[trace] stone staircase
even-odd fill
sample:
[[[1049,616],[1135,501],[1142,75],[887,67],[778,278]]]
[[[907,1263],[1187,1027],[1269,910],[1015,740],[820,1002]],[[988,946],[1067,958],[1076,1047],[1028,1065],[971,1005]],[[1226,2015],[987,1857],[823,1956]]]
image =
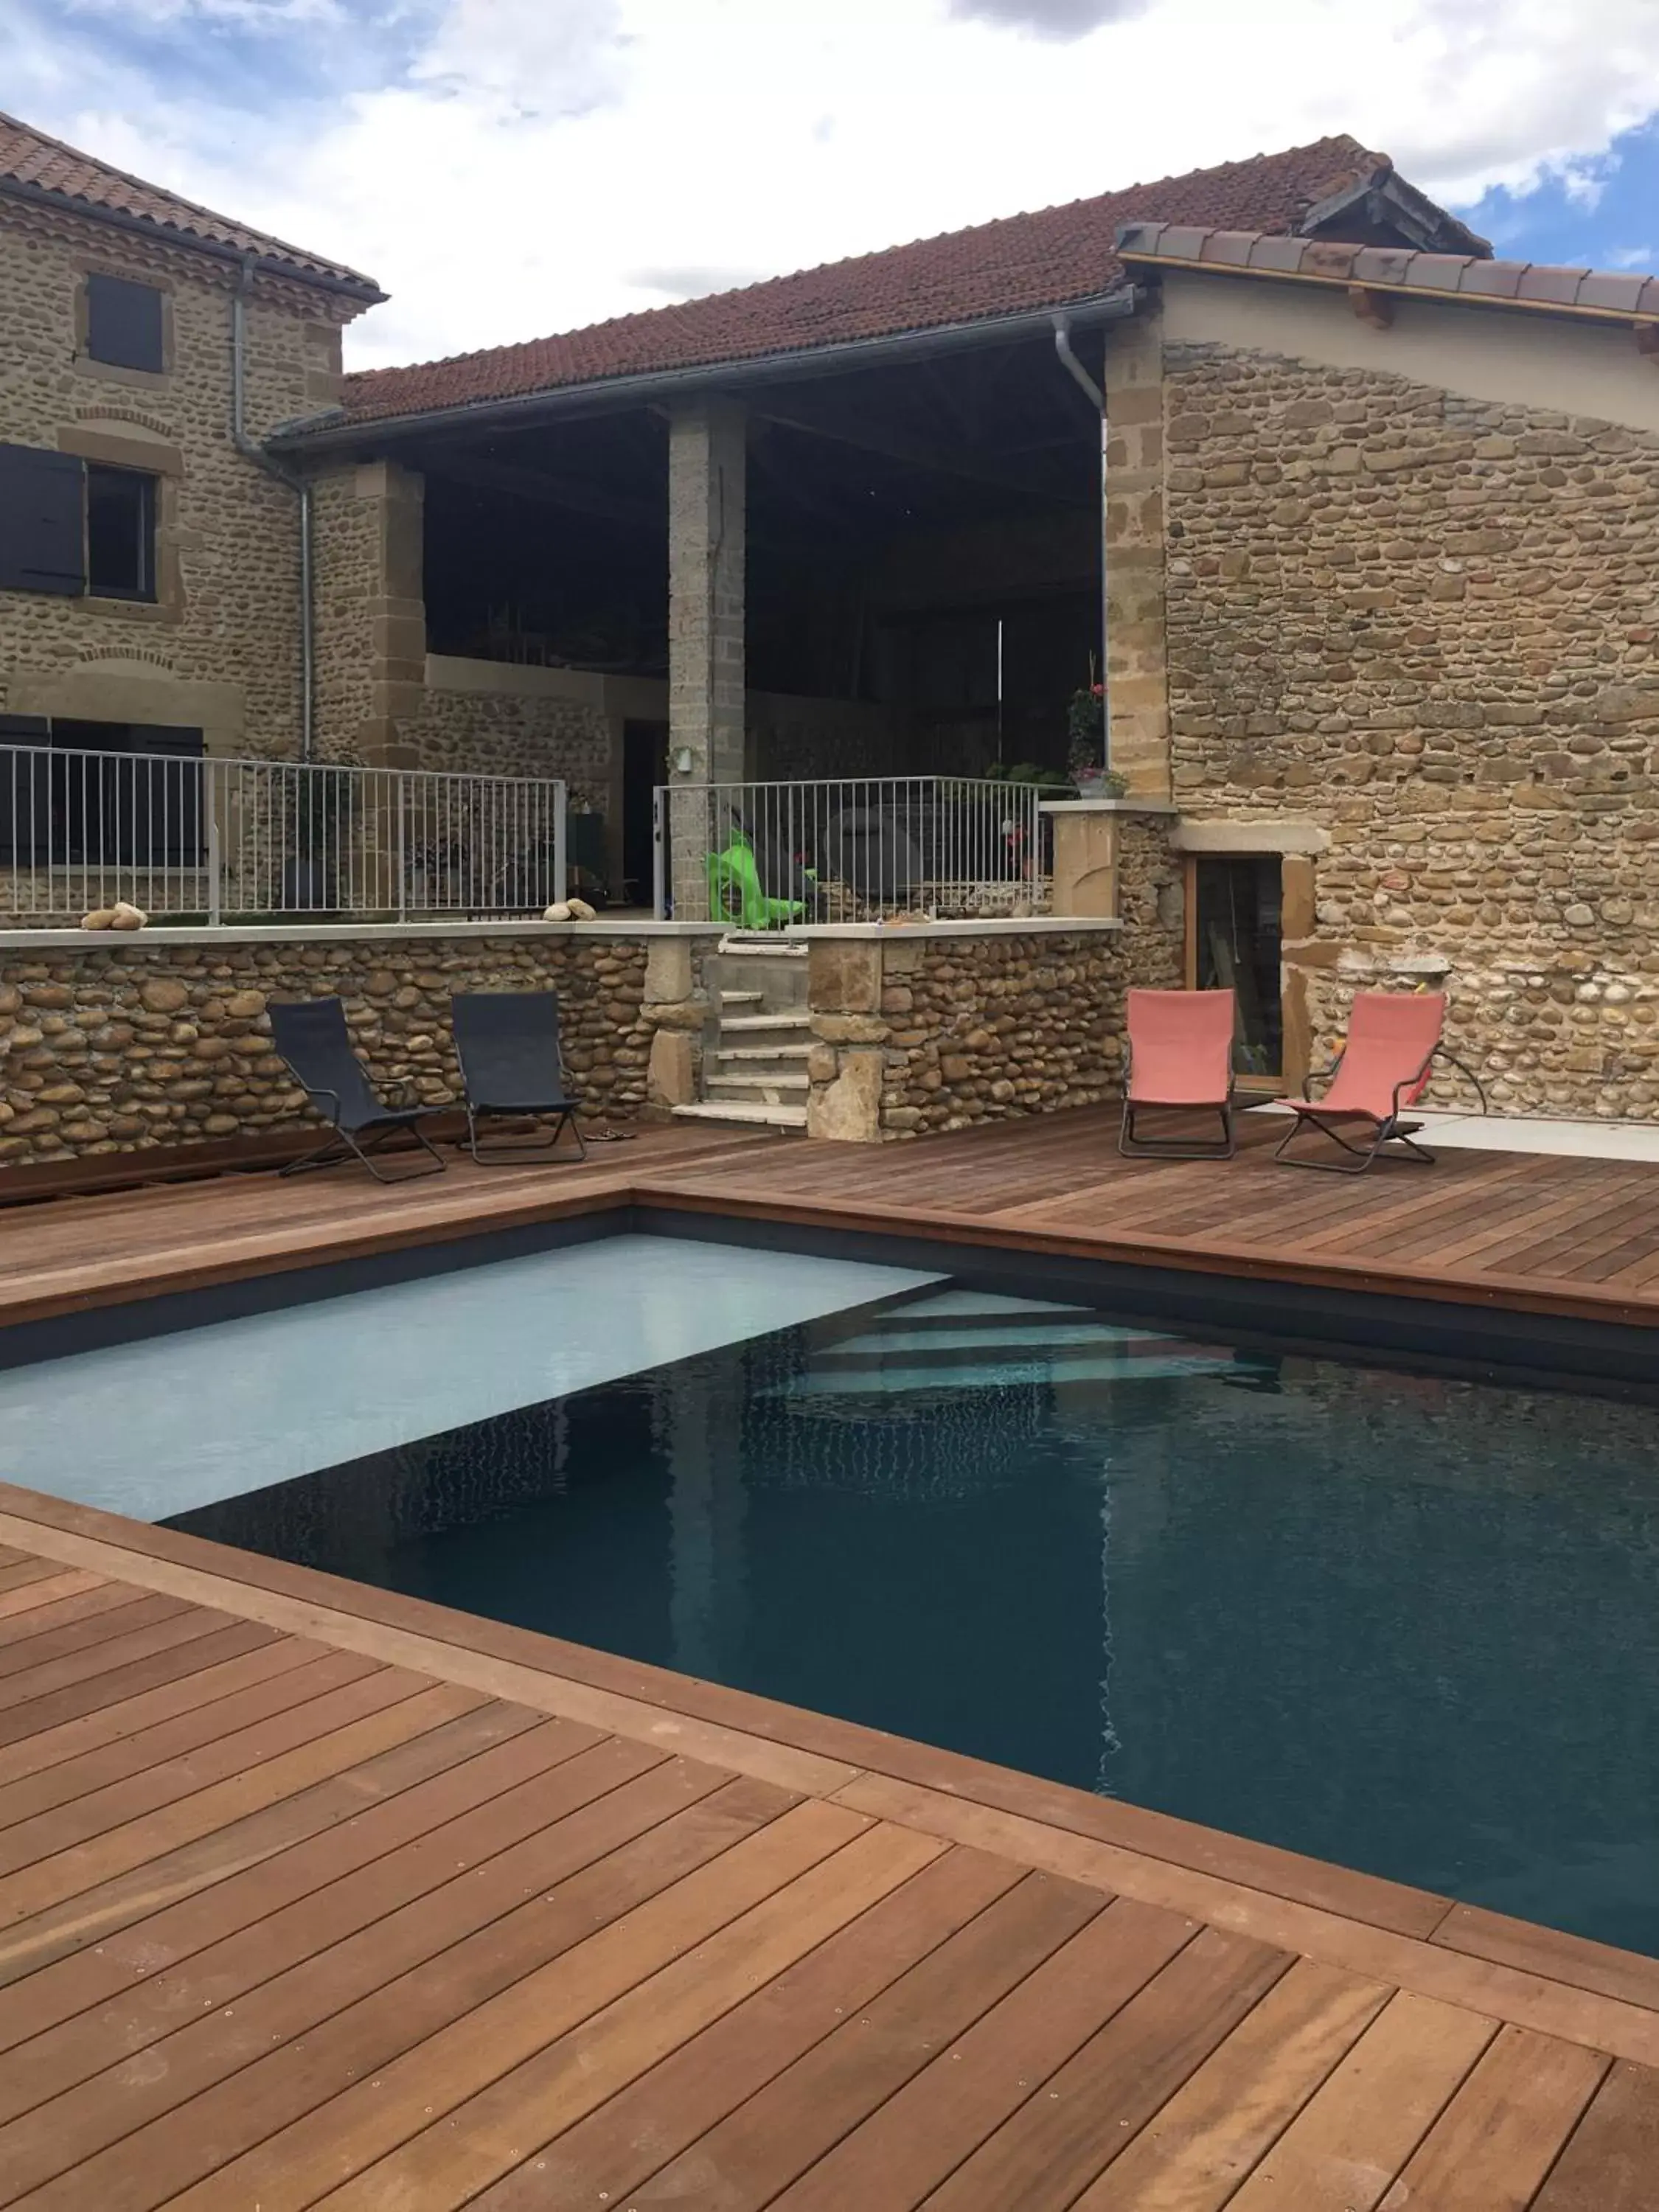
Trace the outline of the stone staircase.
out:
[[[718,1007],[718,1035],[703,1053],[702,1098],[672,1109],[676,1117],[797,1130],[806,1127],[807,1061],[812,1042],[808,1018],[806,945],[735,935],[724,939],[713,962],[709,983]]]

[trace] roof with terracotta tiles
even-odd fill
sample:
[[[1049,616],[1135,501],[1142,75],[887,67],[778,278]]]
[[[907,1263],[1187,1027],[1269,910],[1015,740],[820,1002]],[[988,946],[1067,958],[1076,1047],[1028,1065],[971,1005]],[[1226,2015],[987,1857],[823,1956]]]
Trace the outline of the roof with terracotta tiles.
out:
[[[0,112],[0,193],[55,204],[94,219],[112,219],[162,234],[180,245],[252,257],[276,273],[358,293],[367,304],[384,297],[374,282],[359,272],[246,228],[64,144],[9,114]]]
[[[1121,225],[1115,240],[1119,256],[1127,266],[1181,265],[1225,273],[1327,283],[1387,292],[1416,293],[1492,305],[1528,307],[1623,319],[1659,318],[1659,278],[1639,272],[1620,272],[1381,246],[1367,246],[1249,230],[1204,228],[1170,222],[1141,221]]]
[[[688,302],[632,314],[573,331],[416,366],[361,373],[345,380],[345,404],[352,419],[379,420],[477,405],[571,386],[799,352],[1073,304],[1108,293],[1124,281],[1114,243],[1120,226],[1137,216],[1201,225],[1225,222],[1266,233],[1292,231],[1316,208],[1390,172],[1389,160],[1342,135],[1272,155],[1261,155],[968,228]]]

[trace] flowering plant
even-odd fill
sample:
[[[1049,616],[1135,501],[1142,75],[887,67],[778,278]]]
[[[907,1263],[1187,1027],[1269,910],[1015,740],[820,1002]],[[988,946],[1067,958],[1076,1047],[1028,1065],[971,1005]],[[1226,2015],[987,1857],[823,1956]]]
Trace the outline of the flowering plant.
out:
[[[1073,776],[1096,769],[1099,766],[1104,736],[1104,686],[1097,682],[1073,693],[1068,706],[1067,726],[1070,742],[1067,757],[1067,769]]]

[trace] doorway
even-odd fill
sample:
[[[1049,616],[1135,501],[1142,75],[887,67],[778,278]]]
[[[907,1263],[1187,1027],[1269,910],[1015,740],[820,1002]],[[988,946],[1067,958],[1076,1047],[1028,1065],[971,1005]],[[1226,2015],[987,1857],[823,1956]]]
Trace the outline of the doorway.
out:
[[[1188,988],[1233,990],[1237,1010],[1234,1053],[1235,1073],[1247,1083],[1276,1084],[1283,1074],[1284,1030],[1282,995],[1282,865],[1280,855],[1195,856],[1190,860],[1187,910],[1189,917]]]
[[[629,905],[650,905],[653,896],[654,870],[654,795],[657,788],[666,782],[669,725],[665,721],[627,720],[623,726],[622,848],[625,896]]]

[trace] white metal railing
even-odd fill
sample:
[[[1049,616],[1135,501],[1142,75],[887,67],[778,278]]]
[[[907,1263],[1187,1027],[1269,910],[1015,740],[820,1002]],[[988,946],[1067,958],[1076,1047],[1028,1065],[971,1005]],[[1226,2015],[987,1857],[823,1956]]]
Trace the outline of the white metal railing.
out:
[[[292,762],[0,745],[0,914],[27,925],[69,921],[125,900],[151,915],[210,922],[324,914],[400,919],[436,915],[537,913],[564,895],[566,788],[562,781]]]
[[[869,921],[901,912],[923,912],[937,919],[967,919],[1045,911],[1049,895],[1048,828],[1039,802],[1054,794],[1034,785],[939,775],[661,787],[656,791],[654,908],[657,915],[765,930],[799,922]]]

